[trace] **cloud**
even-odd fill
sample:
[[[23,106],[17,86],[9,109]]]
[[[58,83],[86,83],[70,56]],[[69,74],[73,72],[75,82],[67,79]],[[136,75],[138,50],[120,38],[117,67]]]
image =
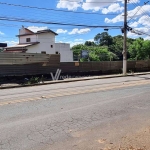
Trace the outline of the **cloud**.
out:
[[[146,40],[150,40],[150,36],[147,36],[143,39]]]
[[[63,33],[64,34],[68,32],[67,30],[59,29],[55,32],[59,34]]]
[[[4,33],[0,31],[0,35],[6,35]]]
[[[147,27],[150,27],[150,18],[146,15],[142,16],[141,19],[140,17],[138,22],[143,25]]]
[[[20,41],[16,41],[10,40],[12,41],[5,41],[1,43],[7,43],[8,46],[13,46],[18,44],[19,42]]]
[[[80,42],[85,40],[83,39],[76,39],[73,41],[79,42],[80,40]]]
[[[98,11],[107,6],[111,5],[112,3],[118,1],[116,0],[111,0],[111,3],[110,1],[106,2],[106,0],[85,0],[87,1],[83,2],[82,7],[82,9],[87,10],[89,10]]]
[[[86,41],[94,42],[94,39],[90,39]]]
[[[139,28],[134,28],[132,32],[128,32],[128,37],[134,38],[137,37],[135,38],[140,37],[145,37],[145,33],[146,34],[150,33],[150,28],[142,27],[137,27]]]
[[[136,20],[140,18],[141,16],[143,20],[146,13],[149,13],[150,7],[150,5],[145,5],[143,6],[138,6],[132,10],[128,11],[128,20],[132,19]],[[110,18],[105,18],[105,22],[108,23],[112,23],[123,22],[124,18],[123,14],[124,13],[120,14],[117,16],[113,18],[109,19]],[[148,16],[145,18],[149,18],[150,19]],[[144,23],[142,20],[141,23]]]
[[[91,31],[92,30],[88,28],[82,29],[74,28],[71,32],[67,33],[71,35],[72,34],[83,34],[87,33]]]
[[[140,3],[140,0],[130,0],[129,3],[129,4],[134,3],[135,4],[136,3]],[[124,0],[123,1],[124,3]]]
[[[112,19],[106,18],[105,19],[105,23],[115,23],[124,21],[124,17],[123,14],[121,14]]]
[[[58,5],[57,3],[57,8],[61,9],[60,8],[76,11],[75,10],[79,9],[77,8],[82,8],[83,10],[87,10],[98,11],[105,7],[109,6],[110,5],[114,2],[119,2],[117,1],[121,2],[120,1],[122,2],[122,0],[111,0],[111,3],[110,1],[106,2],[106,0],[75,0],[71,1],[71,0],[70,1],[64,0],[59,0]]]
[[[133,22],[129,24],[129,26],[134,28],[138,27],[139,23],[140,22]]]
[[[42,30],[48,29],[48,27],[47,26],[43,27],[31,26],[29,26],[28,29],[34,32],[36,32]]]
[[[75,46],[73,45],[84,44],[85,41],[80,41],[82,42],[78,41],[79,42],[73,41],[69,41],[68,43],[70,44],[70,48],[71,47]]]
[[[138,3],[141,1],[139,0],[129,0],[128,4],[130,4],[135,3],[133,4]],[[118,0],[116,1],[124,3],[124,0]]]
[[[107,13],[114,12],[112,13],[117,12],[122,12],[124,9],[124,7],[121,7],[119,3],[116,3],[112,4],[107,8],[102,9],[102,13],[105,14],[109,14]]]
[[[59,0],[58,5],[57,3],[57,8],[61,9],[60,8],[71,10],[77,10],[77,8],[81,7],[81,2],[84,0],[75,0],[71,1],[63,0]]]
[[[131,32],[128,32],[127,37],[133,38],[137,38],[139,35],[136,34]]]

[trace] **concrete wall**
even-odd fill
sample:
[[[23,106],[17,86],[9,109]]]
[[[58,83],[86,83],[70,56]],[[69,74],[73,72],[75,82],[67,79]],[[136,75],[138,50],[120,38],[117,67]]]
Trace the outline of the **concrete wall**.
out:
[[[70,49],[70,44],[64,43],[55,43],[55,51],[60,53],[60,61],[63,62],[73,62],[73,53]]]
[[[26,39],[29,38],[32,40],[28,43],[32,42],[38,42],[38,39],[37,35],[26,35],[28,36],[23,36],[19,37],[19,44],[27,43],[29,42],[26,42]]]
[[[19,28],[19,35],[27,34],[31,34],[32,33],[28,30],[26,30],[23,26],[20,30]]]
[[[27,53],[41,53],[43,51],[47,53],[45,54],[55,54],[55,35],[52,33],[41,33],[43,34],[38,34],[37,37],[37,41],[40,42],[40,43],[36,45],[30,46],[26,49],[28,49]]]

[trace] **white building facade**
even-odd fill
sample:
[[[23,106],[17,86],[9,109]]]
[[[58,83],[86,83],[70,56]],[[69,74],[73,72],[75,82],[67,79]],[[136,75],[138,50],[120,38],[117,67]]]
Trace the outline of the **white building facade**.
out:
[[[73,62],[73,53],[70,49],[70,44],[62,43],[55,43],[55,36],[59,35],[51,30],[44,30],[38,31],[35,33],[30,30],[26,28],[22,27],[19,31],[19,35],[17,35],[19,39],[19,44],[15,46],[10,47],[6,47],[5,53],[6,52],[13,52],[30,53],[38,53],[55,54],[60,54],[61,62]]]

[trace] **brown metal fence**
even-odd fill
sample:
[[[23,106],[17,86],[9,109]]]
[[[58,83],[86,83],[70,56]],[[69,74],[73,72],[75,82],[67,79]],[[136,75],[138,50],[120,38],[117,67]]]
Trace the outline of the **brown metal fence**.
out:
[[[113,73],[121,73],[123,64],[122,61],[113,61],[93,62],[61,62],[60,64],[60,55],[37,54],[32,54],[22,53],[16,54],[18,53],[0,53],[0,76],[16,76],[29,75],[48,74],[51,72],[55,73],[57,69],[61,69],[63,74],[82,73],[97,72],[102,74]],[[135,71],[149,71],[150,69],[150,60],[146,60],[148,61],[128,61],[128,70]]]

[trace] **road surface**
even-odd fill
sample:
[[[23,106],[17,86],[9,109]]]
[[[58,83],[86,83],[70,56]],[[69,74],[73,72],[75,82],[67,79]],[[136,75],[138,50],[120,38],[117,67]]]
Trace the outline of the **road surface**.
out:
[[[51,85],[45,85],[33,87],[27,87],[21,88],[0,90],[0,150],[127,150],[149,150],[150,146],[150,75],[141,75],[143,76],[125,77],[84,81],[68,83],[63,83]]]

